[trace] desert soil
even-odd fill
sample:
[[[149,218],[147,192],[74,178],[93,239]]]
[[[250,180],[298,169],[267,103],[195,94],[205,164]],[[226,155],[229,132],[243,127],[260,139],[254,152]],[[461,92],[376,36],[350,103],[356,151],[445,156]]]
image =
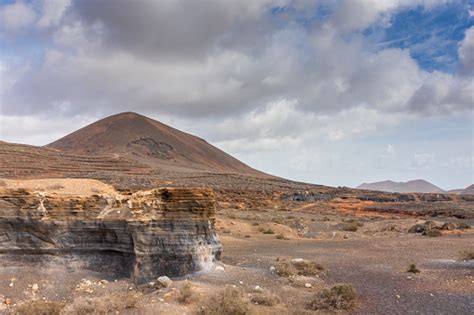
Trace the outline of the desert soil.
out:
[[[7,312],[27,300],[42,299],[63,301],[70,306],[79,307],[84,300],[99,303],[116,293],[140,294],[137,304],[129,308],[117,306],[119,314],[193,314],[208,303],[208,298],[226,286],[242,287],[251,297],[257,285],[281,297],[281,302],[273,306],[252,305],[257,314],[313,314],[305,309],[306,302],[316,293],[337,283],[350,283],[357,290],[359,298],[357,307],[347,313],[360,314],[472,314],[474,309],[474,261],[461,261],[459,254],[464,249],[473,249],[474,239],[474,229],[447,231],[440,237],[428,237],[406,232],[412,225],[423,222],[427,219],[413,216],[365,215],[343,211],[311,212],[304,208],[297,211],[240,211],[223,209],[218,212],[217,228],[224,248],[222,261],[224,269],[214,266],[208,270],[174,280],[170,287],[158,289],[154,286],[146,285],[136,287],[127,279],[115,279],[113,274],[84,271],[80,266],[59,262],[37,263],[35,267],[18,259],[14,261],[7,257],[0,258],[0,298],[8,301],[9,305],[2,304],[0,312]],[[326,270],[317,276],[309,277],[300,276],[282,277],[270,271],[271,267],[294,258],[302,258],[320,263]],[[193,295],[189,303],[179,303],[178,296],[185,283],[191,283]],[[355,232],[342,231],[342,221],[357,221],[361,227]],[[421,272],[415,275],[406,271],[410,263],[415,263]],[[434,223],[457,222],[461,220],[450,218],[435,218]],[[263,234],[270,229],[275,234]],[[462,220],[472,225],[474,221]]]

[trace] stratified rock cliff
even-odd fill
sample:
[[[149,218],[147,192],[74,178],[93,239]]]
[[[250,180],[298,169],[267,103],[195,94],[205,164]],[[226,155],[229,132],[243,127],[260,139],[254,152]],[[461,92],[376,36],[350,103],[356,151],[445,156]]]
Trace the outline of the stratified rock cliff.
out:
[[[127,195],[119,194],[80,196],[65,196],[49,193],[33,192],[23,189],[4,189],[0,190],[0,254],[19,255],[51,256],[78,259],[85,263],[87,268],[112,270],[118,274],[132,277],[136,283],[142,283],[163,275],[179,276],[202,269],[220,258],[221,246],[214,228],[215,197],[213,191],[209,189],[160,188]]]

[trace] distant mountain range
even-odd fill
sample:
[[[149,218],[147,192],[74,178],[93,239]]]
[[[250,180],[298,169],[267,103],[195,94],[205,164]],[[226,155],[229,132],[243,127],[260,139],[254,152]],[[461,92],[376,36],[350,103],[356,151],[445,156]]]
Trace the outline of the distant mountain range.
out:
[[[422,193],[442,193],[465,194],[474,194],[474,184],[464,189],[455,189],[446,191],[439,187],[425,180],[420,179],[403,182],[396,182],[389,180],[371,183],[364,183],[356,187],[356,189],[361,189],[390,192],[407,193],[417,192]]]

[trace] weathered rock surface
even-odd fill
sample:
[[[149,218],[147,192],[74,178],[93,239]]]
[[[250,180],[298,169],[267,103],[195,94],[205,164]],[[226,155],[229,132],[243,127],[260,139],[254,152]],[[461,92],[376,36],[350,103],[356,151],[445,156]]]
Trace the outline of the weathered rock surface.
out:
[[[87,268],[112,270],[118,274],[132,277],[136,283],[143,283],[164,275],[171,276],[179,276],[205,268],[220,259],[221,247],[214,228],[215,196],[211,189],[174,188],[160,188],[127,195],[123,194],[113,194],[75,197],[33,192],[23,189],[0,189],[0,254],[9,255],[31,255],[37,257],[51,256],[78,259],[84,262]]]

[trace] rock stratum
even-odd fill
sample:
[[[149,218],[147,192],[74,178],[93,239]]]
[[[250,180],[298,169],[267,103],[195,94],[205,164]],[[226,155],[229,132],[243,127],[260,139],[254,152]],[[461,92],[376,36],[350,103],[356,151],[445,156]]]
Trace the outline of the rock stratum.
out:
[[[151,280],[163,275],[180,276],[203,269],[220,259],[221,246],[214,228],[215,198],[213,190],[204,188],[160,188],[132,193],[100,194],[73,196],[41,191],[31,191],[21,188],[13,189],[7,186],[0,189],[0,254],[11,256],[46,257],[56,257],[82,262],[86,268],[99,271],[105,269],[122,276],[129,276],[138,284]]]

